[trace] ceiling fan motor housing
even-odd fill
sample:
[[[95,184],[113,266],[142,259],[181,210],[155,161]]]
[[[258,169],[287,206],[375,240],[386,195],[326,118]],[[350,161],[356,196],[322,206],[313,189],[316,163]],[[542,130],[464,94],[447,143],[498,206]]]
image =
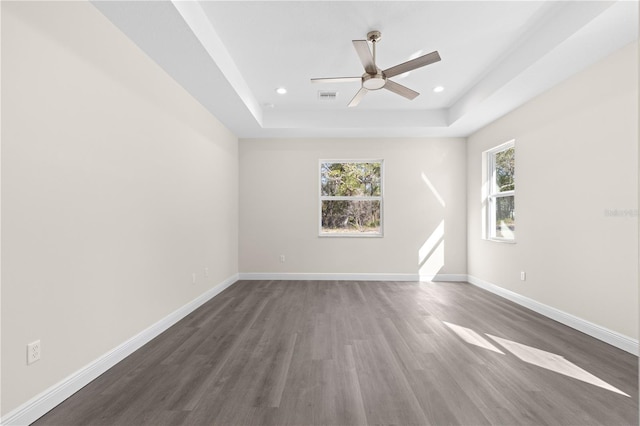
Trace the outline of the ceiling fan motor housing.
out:
[[[371,74],[365,73],[362,77],[362,86],[369,90],[376,90],[380,89],[384,87],[386,83],[386,79],[382,72],[380,70],[375,74]]]

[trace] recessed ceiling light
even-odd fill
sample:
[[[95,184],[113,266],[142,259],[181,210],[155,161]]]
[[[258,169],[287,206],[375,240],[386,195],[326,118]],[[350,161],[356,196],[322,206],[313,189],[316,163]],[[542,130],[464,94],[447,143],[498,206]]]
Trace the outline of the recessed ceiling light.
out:
[[[442,86],[437,86],[433,88],[433,92],[435,93],[439,93],[444,91],[444,87]]]
[[[283,87],[279,87],[277,88],[276,89],[276,93],[280,94],[281,95],[286,94],[287,92],[287,90]]]

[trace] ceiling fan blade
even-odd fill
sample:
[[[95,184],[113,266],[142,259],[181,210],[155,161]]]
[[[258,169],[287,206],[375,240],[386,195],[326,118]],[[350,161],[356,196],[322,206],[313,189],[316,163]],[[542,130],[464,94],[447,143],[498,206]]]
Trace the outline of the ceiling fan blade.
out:
[[[411,100],[418,96],[420,94],[417,92],[412,90],[405,86],[399,84],[387,79],[385,85],[382,87],[392,92]]]
[[[357,106],[360,102],[361,100],[368,91],[369,90],[363,87],[356,93],[356,94],[353,98],[348,105],[348,107],[353,107]]]
[[[430,53],[411,60],[387,69],[383,71],[384,75],[388,78],[431,64],[440,61],[441,59],[438,52],[436,51]]]
[[[366,72],[370,74],[377,74],[377,69],[371,52],[367,40],[352,40],[353,44],[355,48],[363,66]]]
[[[337,77],[333,78],[312,78],[311,81],[313,83],[335,83],[352,82],[361,81],[363,77]]]

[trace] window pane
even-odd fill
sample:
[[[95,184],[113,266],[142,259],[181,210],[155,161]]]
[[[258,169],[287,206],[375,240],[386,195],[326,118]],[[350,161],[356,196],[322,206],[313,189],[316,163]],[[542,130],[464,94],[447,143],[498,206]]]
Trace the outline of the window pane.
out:
[[[356,201],[328,200],[322,200],[322,233],[380,233],[380,218],[381,216],[379,200]]]
[[[511,148],[495,153],[495,173],[496,179],[495,186],[496,184],[495,191],[500,192],[515,190],[514,172],[515,160],[515,151],[513,146]]]
[[[514,239],[515,225],[515,204],[514,196],[507,196],[505,197],[497,197],[495,200],[495,213],[496,217],[495,224],[496,227],[495,232],[495,238]]]
[[[381,163],[321,163],[321,196],[381,196]]]

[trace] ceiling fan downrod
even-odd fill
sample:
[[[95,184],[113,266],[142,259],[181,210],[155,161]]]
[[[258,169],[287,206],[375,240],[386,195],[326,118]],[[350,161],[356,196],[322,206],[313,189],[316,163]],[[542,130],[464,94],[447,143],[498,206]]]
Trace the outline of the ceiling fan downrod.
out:
[[[377,69],[376,60],[376,44],[381,38],[381,32],[379,31],[371,31],[367,34],[367,38],[371,43],[372,41],[373,49],[373,62]]]
[[[381,31],[371,31],[367,34],[367,38],[372,44],[372,57],[373,67],[376,72],[370,73],[365,72],[362,77],[362,86],[368,90],[378,90],[384,87],[386,83],[386,78],[382,72],[377,66],[376,61],[376,46],[377,42],[381,39]]]

